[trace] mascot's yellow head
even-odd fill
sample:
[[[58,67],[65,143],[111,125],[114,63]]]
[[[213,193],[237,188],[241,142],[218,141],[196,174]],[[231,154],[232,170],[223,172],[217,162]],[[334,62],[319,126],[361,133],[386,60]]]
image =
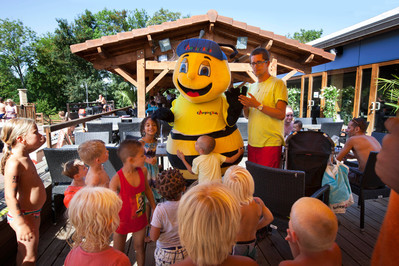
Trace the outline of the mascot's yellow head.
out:
[[[210,101],[215,99],[225,91],[230,86],[231,76],[226,55],[223,53],[218,44],[212,41],[204,39],[188,39],[181,42],[177,47],[176,51],[179,56],[173,75],[173,80],[174,84],[184,98],[193,103],[201,103]]]

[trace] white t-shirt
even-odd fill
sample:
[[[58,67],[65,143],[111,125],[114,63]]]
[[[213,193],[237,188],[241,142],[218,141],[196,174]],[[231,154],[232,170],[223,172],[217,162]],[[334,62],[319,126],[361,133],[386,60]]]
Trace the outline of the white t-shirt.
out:
[[[221,172],[221,166],[226,159],[226,157],[218,153],[212,153],[205,155],[200,155],[194,159],[192,165],[192,169],[193,173],[198,174],[198,183],[201,183],[209,181],[217,181],[221,182],[222,175]]]
[[[174,247],[181,246],[179,237],[178,232],[178,226],[177,213],[179,201],[164,201],[166,202],[159,203],[156,207],[152,217],[151,226],[159,228],[161,233],[156,243],[157,247],[161,248]]]

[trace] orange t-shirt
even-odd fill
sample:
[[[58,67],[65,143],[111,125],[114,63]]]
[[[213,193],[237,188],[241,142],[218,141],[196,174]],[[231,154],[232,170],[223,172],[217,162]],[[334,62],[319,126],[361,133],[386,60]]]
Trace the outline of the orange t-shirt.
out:
[[[64,193],[64,198],[63,202],[67,209],[69,205],[69,203],[73,197],[76,192],[80,190],[84,186],[68,186]]]
[[[380,231],[379,237],[375,246],[372,258],[371,265],[385,265],[383,266],[392,265],[397,265],[399,258],[399,252],[397,251],[399,244],[399,195],[395,191],[391,190],[390,198],[387,211],[382,225]]]

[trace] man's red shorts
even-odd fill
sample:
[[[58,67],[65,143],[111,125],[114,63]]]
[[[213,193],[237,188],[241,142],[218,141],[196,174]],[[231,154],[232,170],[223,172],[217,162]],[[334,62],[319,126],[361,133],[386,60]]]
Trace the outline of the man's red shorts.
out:
[[[253,147],[249,145],[248,146],[248,160],[255,163],[266,166],[276,168],[280,168],[282,150],[282,146],[274,146],[258,148],[259,147]]]

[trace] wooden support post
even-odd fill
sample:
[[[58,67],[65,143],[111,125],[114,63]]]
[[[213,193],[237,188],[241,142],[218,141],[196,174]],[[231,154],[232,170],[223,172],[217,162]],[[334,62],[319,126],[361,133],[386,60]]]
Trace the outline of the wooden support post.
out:
[[[313,89],[312,91],[313,85],[313,77],[311,74],[309,77],[309,84],[308,88],[305,89],[308,89],[308,97],[306,105],[307,103],[307,112],[306,117],[311,117],[311,111],[312,107],[310,106],[310,102],[312,99]]]
[[[141,118],[145,117],[145,96],[146,92],[145,79],[145,63],[144,50],[138,50],[137,53],[137,59],[138,57],[137,64],[137,104],[138,112],[137,116]]]
[[[326,71],[325,71],[323,72],[322,73],[322,78],[321,89],[325,88],[326,86],[327,88],[328,75]],[[320,107],[320,117],[324,117],[324,115],[322,111],[323,109],[324,111],[325,103],[325,98],[323,97],[321,98]]]
[[[44,125],[43,128],[46,135],[46,140],[47,148],[51,148],[51,133],[50,126],[46,125]]]
[[[288,79],[289,79],[298,72],[296,69],[294,69],[292,70],[281,79],[284,81],[285,85]]]
[[[269,67],[270,75],[276,77],[277,73],[277,59],[273,58]]]
[[[374,105],[374,109],[376,107],[377,95],[377,91],[378,87],[377,85],[379,73],[379,68],[378,64],[372,64],[371,80],[370,85],[369,103],[367,104],[370,106]],[[367,116],[367,120],[369,123],[367,131],[369,136],[374,129],[375,115],[376,110],[371,110]]]
[[[353,118],[358,117],[359,113],[360,102],[361,92],[362,82],[363,68],[359,67],[357,67],[356,76],[355,87],[354,104],[352,116]]]
[[[304,93],[305,87],[304,89],[305,83],[305,77],[303,76],[301,76],[301,93],[300,104],[299,117],[303,117],[303,105],[307,103],[303,103],[306,102],[306,99],[304,99]]]

